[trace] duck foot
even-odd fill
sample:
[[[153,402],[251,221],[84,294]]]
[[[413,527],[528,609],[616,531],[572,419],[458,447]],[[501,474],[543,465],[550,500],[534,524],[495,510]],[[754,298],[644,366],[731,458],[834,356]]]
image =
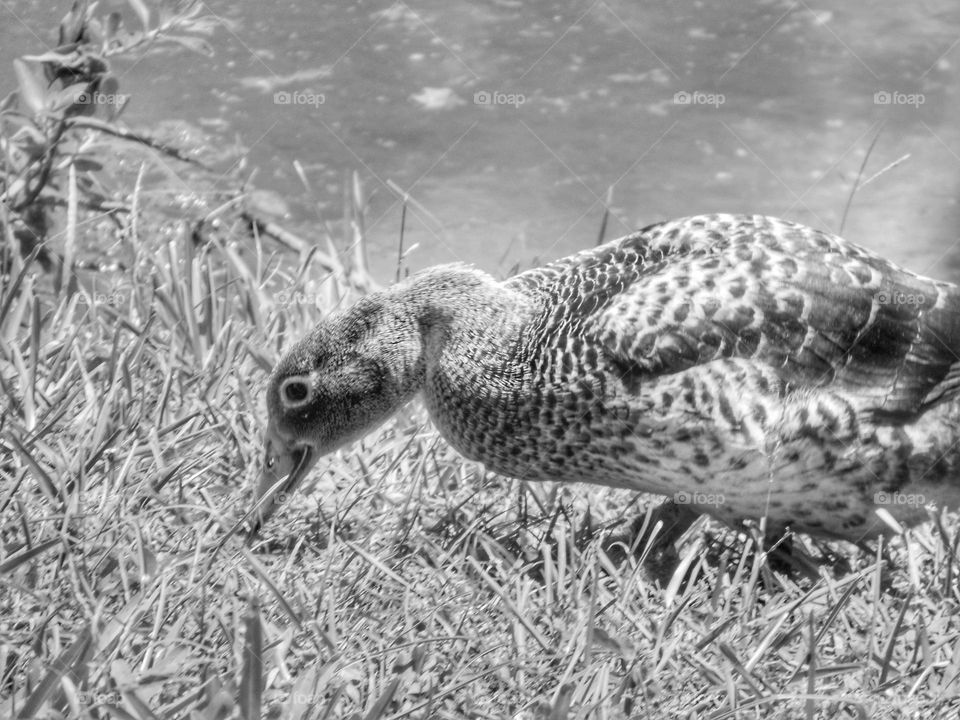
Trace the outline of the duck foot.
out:
[[[630,556],[638,559],[649,577],[665,586],[673,576],[681,561],[677,548],[678,541],[702,515],[688,505],[679,505],[672,501],[667,501],[624,521],[625,527],[609,533],[600,546],[615,565],[623,564]],[[802,540],[789,531],[765,531],[750,522],[745,530],[753,536],[755,553],[760,547],[766,554],[765,564],[767,579],[772,580],[771,571],[790,577],[805,577],[812,581],[818,581],[824,566],[849,570],[849,560],[818,546],[826,555],[818,557],[810,553]]]
[[[688,505],[681,505],[669,500],[631,518],[626,528],[609,534],[601,546],[614,565],[620,565],[631,556],[636,557],[650,576],[665,586],[681,561],[675,544],[701,515]]]
[[[791,530],[783,528],[775,531],[766,528],[765,534],[762,528],[750,523],[745,529],[750,533],[757,547],[762,548],[766,555],[766,566],[770,571],[794,578],[803,577],[815,582],[820,580],[824,568],[828,568],[836,576],[847,574],[852,571],[848,558],[834,552],[827,546],[811,538],[806,541]],[[810,553],[810,543],[816,552]]]
[[[771,581],[769,571],[789,577],[804,577],[815,582],[820,578],[820,568],[823,562],[812,556],[800,542],[796,541],[795,536],[790,532],[783,533],[768,533],[761,539],[758,533],[754,533],[754,540],[766,555],[765,559],[768,570],[761,577]],[[774,583],[775,587],[780,584]]]

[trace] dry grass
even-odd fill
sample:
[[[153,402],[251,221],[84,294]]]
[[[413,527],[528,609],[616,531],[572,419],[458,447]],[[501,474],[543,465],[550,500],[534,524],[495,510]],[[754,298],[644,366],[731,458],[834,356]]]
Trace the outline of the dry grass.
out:
[[[365,271],[363,187],[352,179],[339,238],[312,246],[244,213],[241,204],[165,174],[170,186],[147,198],[144,164],[123,203],[89,204],[78,152],[52,127],[44,93],[60,90],[21,70],[21,93],[52,149],[20,164],[8,162],[0,221],[0,718],[391,718],[613,718],[956,718],[960,712],[960,571],[957,518],[932,521],[875,552],[845,546],[805,547],[807,553],[834,558],[810,575],[782,573],[749,535],[698,526],[681,541],[678,570],[659,584],[632,556],[617,567],[600,549],[605,537],[583,527],[612,525],[635,510],[635,497],[598,488],[534,486],[493,476],[457,457],[435,434],[417,406],[359,445],[326,460],[267,527],[263,542],[249,548],[236,530],[250,508],[265,420],[262,395],[266,374],[284,346],[307,330],[322,309],[349,302],[371,282]],[[14,214],[28,214],[52,168],[58,180],[49,210],[63,216],[62,251],[52,277],[39,271],[41,245],[25,260],[15,252]],[[190,196],[178,214],[222,203],[213,222],[178,225],[163,220],[163,197]],[[80,271],[89,248],[121,261],[113,274]],[[112,214],[112,237],[90,221],[92,209]],[[282,260],[262,233],[274,235],[299,261]],[[8,148],[32,148],[33,134],[4,136]]]
[[[22,262],[0,285],[0,390],[3,396],[0,478],[0,634],[0,714],[6,717],[147,718],[721,718],[956,717],[960,703],[960,639],[956,519],[926,525],[896,540],[881,556],[844,546],[831,548],[844,562],[811,578],[779,574],[747,536],[697,530],[683,541],[680,570],[664,588],[631,559],[617,568],[580,530],[588,506],[595,522],[620,519],[631,501],[627,495],[589,487],[555,488],[505,481],[459,459],[438,439],[416,407],[368,441],[329,460],[269,525],[264,543],[249,549],[233,529],[249,507],[264,421],[261,394],[267,371],[283,346],[306,329],[318,312],[304,302],[280,304],[278,296],[348,302],[355,284],[331,251],[320,270],[308,249],[288,274],[257,237],[244,257],[232,243],[214,238],[197,248],[186,231],[152,247],[133,212],[122,232],[137,259],[107,295],[65,281],[57,292]]]

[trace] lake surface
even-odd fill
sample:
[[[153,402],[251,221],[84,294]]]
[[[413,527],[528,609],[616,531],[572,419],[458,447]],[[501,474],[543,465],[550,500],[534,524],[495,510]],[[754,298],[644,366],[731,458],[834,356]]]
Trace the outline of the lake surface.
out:
[[[283,224],[308,237],[321,221],[341,218],[343,177],[358,170],[370,196],[367,222],[372,268],[384,282],[393,276],[400,223],[400,202],[389,181],[411,194],[404,244],[419,244],[408,260],[411,268],[460,259],[500,274],[595,244],[608,191],[612,198],[608,239],[658,220],[706,212],[770,213],[836,232],[868,147],[875,140],[862,180],[909,154],[907,159],[858,190],[842,234],[920,272],[960,281],[960,122],[960,5],[950,0],[862,3],[720,2],[524,2],[520,0],[234,3],[210,0],[207,6],[223,20],[210,40],[217,53],[210,59],[179,48],[116,64],[122,91],[134,94],[124,120],[145,131],[166,121],[182,120],[210,134],[216,144],[246,146],[256,185],[279,193],[289,209]],[[70,5],[9,0],[0,5],[0,59],[9,70],[0,92],[13,89],[12,57],[44,49],[55,40],[55,22]],[[308,192],[292,166],[300,161],[313,192]]]

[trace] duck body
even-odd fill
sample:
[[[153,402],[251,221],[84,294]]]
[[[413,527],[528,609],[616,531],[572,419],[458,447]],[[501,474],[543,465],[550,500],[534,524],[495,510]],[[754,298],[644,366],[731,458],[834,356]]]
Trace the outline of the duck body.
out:
[[[461,265],[432,268],[327,319],[282,358],[270,379],[267,466],[257,494],[262,497],[297,484],[317,457],[363,434],[420,392],[437,429],[460,453],[506,476],[533,481],[590,482],[660,494],[731,524],[766,516],[769,529],[791,528],[817,535],[859,540],[888,530],[875,511],[880,506],[905,525],[925,519],[927,503],[957,504],[960,494],[960,288],[920,277],[842,239],[793,223],[760,216],[709,215],[666,222],[500,282],[481,272]]]

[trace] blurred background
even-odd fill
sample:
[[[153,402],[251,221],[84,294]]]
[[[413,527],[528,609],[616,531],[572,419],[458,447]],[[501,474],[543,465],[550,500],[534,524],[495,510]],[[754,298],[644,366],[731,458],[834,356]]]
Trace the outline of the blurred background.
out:
[[[225,174],[256,171],[254,184],[268,191],[283,225],[308,238],[319,224],[341,218],[345,177],[356,171],[364,183],[369,209],[366,221],[371,270],[385,283],[394,276],[403,191],[410,194],[404,245],[418,244],[407,263],[414,269],[438,262],[467,261],[499,274],[594,245],[609,197],[608,239],[659,220],[707,212],[770,213],[837,233],[859,172],[861,183],[843,225],[843,235],[922,273],[960,282],[958,183],[960,179],[960,134],[957,68],[960,63],[960,6],[950,0],[907,3],[884,0],[873,3],[674,0],[670,2],[470,0],[238,3],[209,0],[206,7],[221,23],[209,38],[211,57],[163,46],[163,55],[116,63],[121,89],[134,97],[122,118],[134,130],[186,137],[201,134],[212,148],[227,148],[217,168]],[[6,69],[18,55],[41,52],[57,43],[51,29],[70,3],[3,0],[0,4],[0,62]],[[99,12],[117,9],[136,26],[128,3],[102,1]]]

